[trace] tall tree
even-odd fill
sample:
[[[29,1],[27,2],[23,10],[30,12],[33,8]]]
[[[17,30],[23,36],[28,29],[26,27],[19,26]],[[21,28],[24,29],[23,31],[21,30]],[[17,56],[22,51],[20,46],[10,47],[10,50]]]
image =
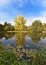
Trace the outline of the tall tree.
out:
[[[32,24],[32,31],[38,33],[40,32],[41,34],[42,30],[42,24],[40,20],[35,20]]]
[[[15,25],[15,30],[23,31],[25,28],[25,23],[26,21],[23,16],[18,16],[18,17],[14,19]]]

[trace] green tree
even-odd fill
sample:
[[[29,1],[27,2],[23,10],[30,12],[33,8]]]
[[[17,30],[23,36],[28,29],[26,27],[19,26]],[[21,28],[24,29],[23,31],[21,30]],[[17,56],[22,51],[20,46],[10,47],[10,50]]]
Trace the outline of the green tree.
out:
[[[14,31],[15,29],[15,27],[9,23],[5,22],[4,25],[4,30],[7,31]]]
[[[33,22],[32,25],[32,31],[37,33],[41,33],[42,31],[42,24],[40,20],[37,20]]]
[[[4,31],[4,27],[1,23],[0,26],[0,31]]]
[[[43,31],[46,31],[46,23],[44,23],[43,26]]]

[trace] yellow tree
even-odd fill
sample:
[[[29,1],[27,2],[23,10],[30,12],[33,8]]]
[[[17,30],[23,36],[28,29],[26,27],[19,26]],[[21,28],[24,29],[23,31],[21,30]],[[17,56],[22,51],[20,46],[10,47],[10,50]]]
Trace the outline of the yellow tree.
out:
[[[14,19],[15,25],[15,30],[17,31],[21,31],[25,30],[25,23],[26,21],[23,16],[18,16],[18,17]]]

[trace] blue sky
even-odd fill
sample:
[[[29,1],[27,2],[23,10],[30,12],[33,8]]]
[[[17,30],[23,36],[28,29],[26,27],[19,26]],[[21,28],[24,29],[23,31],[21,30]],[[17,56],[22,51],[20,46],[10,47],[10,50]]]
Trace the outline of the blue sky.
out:
[[[36,19],[40,19],[43,23],[46,22],[46,0],[0,0],[0,23],[2,23],[2,24],[7,21],[8,22],[13,23],[11,24],[15,24],[13,22],[14,18],[20,15],[24,16],[26,18],[24,19],[28,19],[27,20],[26,24],[28,25],[32,24],[32,22]]]

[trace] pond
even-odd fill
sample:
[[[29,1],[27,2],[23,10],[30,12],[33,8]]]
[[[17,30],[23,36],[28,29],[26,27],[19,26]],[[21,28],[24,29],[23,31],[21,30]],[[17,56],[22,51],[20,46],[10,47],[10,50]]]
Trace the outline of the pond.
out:
[[[31,56],[29,55],[33,52],[30,52],[34,50],[35,53],[36,49],[38,51],[41,47],[45,47],[46,49],[46,35],[42,35],[39,33],[32,33],[32,34],[29,32],[18,32],[14,33],[10,32],[12,33],[0,33],[0,43],[2,44],[3,48],[9,51],[12,51],[17,54],[18,58],[21,57],[23,57],[23,59],[28,59],[26,58]]]

